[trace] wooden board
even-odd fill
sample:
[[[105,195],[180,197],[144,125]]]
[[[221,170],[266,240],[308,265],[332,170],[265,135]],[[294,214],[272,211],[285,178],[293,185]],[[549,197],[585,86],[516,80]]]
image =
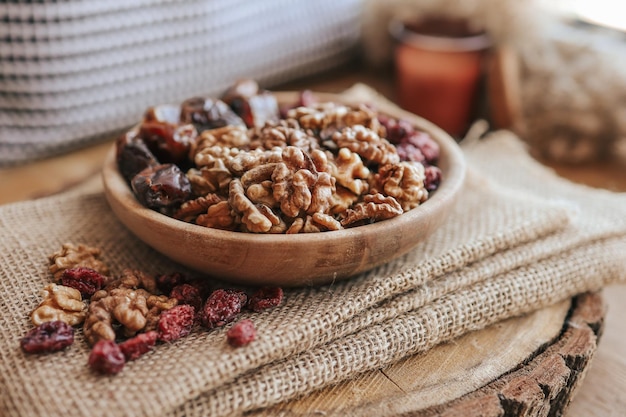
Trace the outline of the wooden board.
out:
[[[275,416],[389,416],[408,415],[417,417],[448,416],[520,417],[560,415],[569,403],[587,370],[603,328],[605,307],[601,294],[582,294],[572,300],[545,309],[523,317],[511,319],[480,331],[470,333],[452,342],[441,345],[423,354],[416,355],[384,369],[367,373],[353,380],[325,389],[302,398],[249,414],[256,417]]]

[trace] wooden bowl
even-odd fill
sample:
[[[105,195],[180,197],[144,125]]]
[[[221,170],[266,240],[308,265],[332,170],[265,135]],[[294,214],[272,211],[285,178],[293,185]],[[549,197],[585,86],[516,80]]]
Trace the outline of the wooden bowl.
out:
[[[435,231],[449,214],[464,182],[466,166],[462,152],[454,140],[442,130],[426,120],[393,107],[387,108],[383,105],[379,109],[391,116],[405,119],[430,135],[441,147],[439,163],[443,175],[440,187],[422,205],[397,217],[372,224],[336,231],[290,235],[258,234],[226,231],[208,228],[177,220],[147,208],[139,203],[117,169],[114,148],[108,153],[103,170],[103,180],[106,198],[118,219],[141,240],[170,259],[204,274],[235,283],[257,285],[299,286],[321,284],[347,278],[386,263],[408,252]],[[297,101],[297,93],[282,92],[276,94],[280,103],[292,103]],[[317,93],[320,101],[350,102],[336,95]]]

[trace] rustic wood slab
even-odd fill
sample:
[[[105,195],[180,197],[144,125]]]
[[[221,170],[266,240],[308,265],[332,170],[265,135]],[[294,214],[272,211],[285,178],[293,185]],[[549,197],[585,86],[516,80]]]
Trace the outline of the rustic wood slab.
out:
[[[302,398],[248,414],[255,417],[268,416],[409,416],[422,417],[441,416],[526,417],[562,415],[583,378],[596,349],[603,327],[606,309],[601,294],[581,294],[572,300],[521,317],[508,320],[480,331],[470,333],[450,343],[443,344],[423,354],[418,354],[382,370],[367,373],[353,380],[325,389]]]

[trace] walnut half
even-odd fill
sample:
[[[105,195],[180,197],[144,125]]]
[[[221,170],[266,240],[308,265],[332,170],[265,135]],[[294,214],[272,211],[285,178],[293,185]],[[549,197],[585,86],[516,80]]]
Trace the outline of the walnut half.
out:
[[[59,282],[64,271],[68,269],[80,266],[90,268],[103,275],[109,275],[109,268],[103,262],[98,259],[101,253],[100,249],[81,244],[75,245],[71,243],[66,243],[62,245],[61,250],[49,256],[49,271],[53,274],[55,282]]]
[[[81,292],[73,288],[54,284],[49,284],[42,290],[43,300],[35,310],[31,314],[31,321],[37,326],[45,322],[60,320],[72,326],[78,325],[84,321],[86,316],[87,308],[86,304],[82,300]]]

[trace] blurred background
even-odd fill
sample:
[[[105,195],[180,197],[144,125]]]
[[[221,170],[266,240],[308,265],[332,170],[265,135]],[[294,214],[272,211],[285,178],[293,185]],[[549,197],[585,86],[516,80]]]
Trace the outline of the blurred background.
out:
[[[267,0],[260,2],[241,0],[21,0],[0,2],[0,176],[29,176],[27,167],[80,151],[84,152],[59,174],[78,178],[97,171],[103,145],[138,120],[149,105],[179,102],[194,95],[218,96],[237,79],[252,78],[268,89],[313,89],[338,92],[356,83],[366,83],[403,107],[437,123],[460,141],[475,120],[488,120],[490,129],[511,129],[528,143],[536,157],[569,165],[625,158],[626,148],[626,18],[614,0],[316,0]]]

